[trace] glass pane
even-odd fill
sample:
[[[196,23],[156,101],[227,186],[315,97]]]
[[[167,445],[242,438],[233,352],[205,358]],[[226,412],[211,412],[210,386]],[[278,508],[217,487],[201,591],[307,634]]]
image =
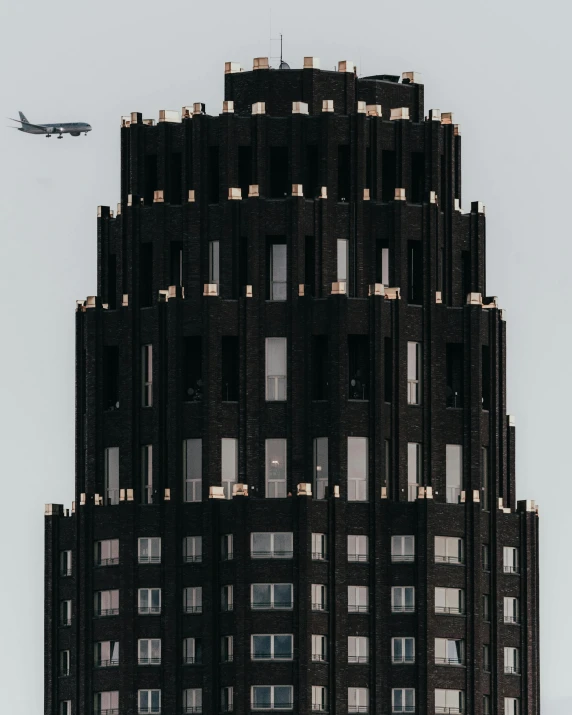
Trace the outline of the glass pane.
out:
[[[348,244],[347,240],[341,239],[337,239],[337,281],[347,281],[347,260]]]
[[[255,708],[263,709],[269,709],[271,706],[271,688],[268,686],[254,686],[253,689],[253,699]]]
[[[236,482],[237,476],[237,461],[238,457],[237,452],[237,440],[233,438],[223,438],[221,441],[221,472],[222,480],[225,481]]]
[[[252,556],[266,556],[270,554],[271,548],[271,534],[264,532],[252,533]]]
[[[253,605],[258,606],[263,606],[268,607],[271,602],[271,588],[270,584],[255,584],[252,588],[252,599]]]
[[[271,636],[267,635],[254,635],[253,638],[253,656],[261,658],[269,658],[271,654]]]
[[[288,635],[275,635],[274,638],[274,658],[286,658],[288,659],[292,657],[292,636]]]
[[[275,607],[290,607],[292,602],[292,586],[288,584],[275,584],[274,587],[274,603]]]
[[[274,686],[274,708],[288,707],[292,707],[292,690],[291,686]]]
[[[284,532],[279,532],[274,534],[274,556],[291,556],[293,548],[293,537],[292,533]]]
[[[287,248],[286,244],[274,244],[272,247],[272,281],[281,282],[285,282],[287,279]]]

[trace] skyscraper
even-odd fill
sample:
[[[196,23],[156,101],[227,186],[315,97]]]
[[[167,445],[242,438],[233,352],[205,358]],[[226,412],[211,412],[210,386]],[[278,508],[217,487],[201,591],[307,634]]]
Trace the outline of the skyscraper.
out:
[[[341,62],[337,72],[320,70],[316,58],[305,58],[303,70],[270,69],[266,58],[257,58],[251,72],[226,64],[223,113],[210,117],[202,104],[161,112],[158,124],[136,112],[121,120],[121,200],[116,213],[98,208],[98,294],[77,303],[76,497],[71,512],[54,503],[46,506],[45,715],[116,715],[292,711],[296,713],[539,715],[538,602],[538,519],[534,502],[515,500],[515,426],[506,413],[506,330],[503,312],[485,289],[485,207],[475,201],[467,214],[461,210],[461,136],[451,114],[424,110],[423,87],[416,73],[358,78],[352,63]]]

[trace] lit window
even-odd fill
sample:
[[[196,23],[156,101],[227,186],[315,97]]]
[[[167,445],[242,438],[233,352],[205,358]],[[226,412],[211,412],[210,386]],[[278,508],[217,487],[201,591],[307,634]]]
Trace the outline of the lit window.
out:
[[[289,710],[293,708],[293,686],[289,685],[272,685],[266,686],[260,685],[251,687],[251,709],[256,710]]]
[[[311,606],[312,610],[317,611],[323,611],[327,610],[327,589],[326,585],[322,584],[311,584]]]
[[[348,437],[347,447],[348,465],[348,501],[367,501],[368,455],[368,439],[364,437]]]
[[[233,635],[227,635],[221,637],[221,662],[233,662]]]
[[[253,532],[251,535],[251,557],[255,559],[267,558],[290,559],[293,555],[293,536],[292,532]]]
[[[435,638],[435,663],[442,665],[462,665],[464,661],[464,644],[462,639]]]
[[[105,470],[105,502],[109,505],[117,505],[119,502],[119,447],[107,447],[104,452]]]
[[[156,614],[161,614],[161,588],[142,588],[138,590],[138,612],[143,615]]]
[[[161,665],[161,639],[140,639],[138,642],[139,646],[138,651],[138,661],[139,665]]]
[[[412,562],[415,558],[415,540],[414,536],[392,536],[391,543],[391,558],[392,562]]]
[[[369,710],[369,689],[367,688],[350,687],[348,690],[348,713],[367,713]]]
[[[459,503],[462,485],[462,446],[454,444],[446,444],[446,497],[447,503]]]
[[[283,243],[277,243],[270,246],[269,268],[270,276],[270,301],[282,301],[287,299],[287,246]]]
[[[152,345],[148,344],[142,346],[141,352],[142,358],[142,370],[141,401],[142,407],[148,407],[152,406],[153,400],[153,361],[152,357],[153,351]]]
[[[313,560],[323,560],[327,559],[327,535],[319,533],[312,533],[311,537],[312,541],[311,550]]]
[[[153,474],[152,445],[144,445],[141,449],[141,500],[142,504],[151,504],[153,501]]]
[[[318,661],[323,662],[327,661],[327,636],[323,635],[312,635],[312,661]]]
[[[392,587],[392,612],[397,613],[411,613],[415,611],[415,591],[414,587]]]
[[[504,573],[517,574],[519,573],[519,549],[516,547],[508,547],[504,546],[503,549],[503,567]]]
[[[59,652],[59,676],[66,676],[70,675],[70,650],[63,650]]]
[[[435,563],[448,563],[459,564],[463,563],[463,539],[458,537],[449,537],[435,536]]]
[[[286,439],[266,439],[266,498],[286,498]]]
[[[102,617],[117,615],[119,612],[119,590],[117,589],[110,590],[96,591],[94,594],[94,607],[95,615]]]
[[[220,281],[220,265],[219,250],[220,246],[219,241],[209,241],[209,283],[218,285]]]
[[[221,560],[226,561],[233,560],[233,534],[225,534],[221,536]]]
[[[348,562],[368,562],[368,536],[364,535],[347,535],[347,544]]]
[[[161,563],[161,537],[142,537],[138,539],[138,563]]]
[[[221,479],[225,497],[227,499],[232,499],[233,493],[233,485],[237,482],[238,468],[238,440],[233,438],[221,438]]]
[[[101,692],[94,693],[94,710],[97,715],[117,715],[119,706],[119,691],[105,691]]]
[[[459,690],[447,689],[435,689],[435,713],[445,713],[449,715],[464,713],[464,692]]]
[[[417,342],[407,342],[407,369],[408,389],[407,398],[408,404],[417,405],[421,403],[421,343]]]
[[[415,712],[415,690],[411,688],[394,688],[392,691],[392,713],[411,713]]]
[[[95,542],[95,566],[102,566],[115,565],[119,563],[119,539],[108,539]]]
[[[362,636],[348,636],[348,663],[369,663],[369,638]]]
[[[348,613],[367,613],[369,610],[369,590],[367,586],[348,586]]]
[[[313,439],[314,480],[313,491],[314,499],[325,499],[327,495],[328,481],[328,438],[323,437]]]
[[[408,501],[414,501],[417,499],[418,489],[421,483],[421,444],[417,443],[408,443]]]
[[[60,551],[60,576],[72,576],[72,551],[70,550]]]
[[[183,612],[189,614],[195,614],[202,613],[202,587],[187,587],[183,589]]]
[[[251,656],[253,660],[291,660],[293,657],[293,636],[289,634],[282,635],[260,634],[251,636]]]
[[[197,563],[202,561],[202,536],[188,536],[183,539],[183,561],[186,563]]]
[[[381,281],[385,286],[389,286],[389,248],[381,248]]]
[[[520,622],[520,618],[519,599],[515,597],[504,597],[504,622],[517,624]]]
[[[513,647],[504,647],[504,672],[507,674],[520,674],[520,652],[519,648]]]
[[[252,584],[251,589],[251,607],[253,610],[286,609],[292,609],[293,605],[293,588],[292,584],[268,584]]]
[[[183,690],[183,713],[202,713],[202,688],[192,688]]]
[[[94,644],[94,666],[100,668],[119,666],[119,641],[99,641]]]
[[[200,502],[202,499],[202,439],[187,439],[183,441],[183,465],[185,502]]]
[[[343,284],[343,286],[347,292],[348,270],[348,241],[345,239],[337,239],[337,281]]]
[[[221,688],[221,712],[233,712],[233,686],[225,686]]]
[[[392,663],[411,664],[415,662],[415,639],[411,637],[397,637],[392,639]]]
[[[225,585],[221,587],[221,610],[224,612],[228,612],[233,610],[233,585]]]
[[[520,700],[517,698],[508,697],[510,698],[504,698],[504,707],[505,715],[520,715]]]
[[[141,715],[153,715],[161,713],[161,691],[158,689],[144,689],[138,691],[138,713]]]
[[[463,589],[453,588],[449,588],[435,587],[435,613],[454,614],[464,614],[464,593]]]
[[[324,686],[312,686],[312,710],[319,712],[326,712],[328,709],[328,697],[327,688]]]
[[[266,401],[285,401],[287,397],[287,338],[273,337],[275,338],[266,338]]]
[[[202,642],[200,638],[195,638],[189,637],[183,639],[183,664],[202,664]]]

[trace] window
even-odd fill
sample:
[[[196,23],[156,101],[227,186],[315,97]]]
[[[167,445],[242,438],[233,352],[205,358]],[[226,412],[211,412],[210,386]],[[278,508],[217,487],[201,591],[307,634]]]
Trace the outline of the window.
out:
[[[328,438],[324,437],[313,439],[313,473],[314,477],[313,492],[315,499],[325,499],[328,492]]]
[[[463,589],[435,587],[435,613],[456,614],[464,614],[464,593]]]
[[[484,695],[483,698],[483,715],[492,715],[491,710],[491,696],[489,695]]]
[[[287,390],[287,338],[275,337],[273,338],[266,338],[266,401],[285,401]]]
[[[504,698],[504,707],[505,715],[520,715],[520,700],[517,698]]]
[[[391,558],[392,562],[413,562],[415,559],[415,536],[392,536],[391,543]]]
[[[368,439],[364,437],[348,437],[348,501],[367,501],[367,489],[368,467],[367,463],[368,451]]]
[[[183,690],[183,713],[202,713],[202,688],[192,688]]]
[[[220,281],[220,245],[219,241],[209,241],[209,278],[208,283],[218,285]]]
[[[484,594],[483,597],[483,617],[484,621],[490,621],[490,595],[488,594]]]
[[[422,258],[422,243],[419,241],[409,241],[407,249],[408,255],[408,302],[411,304],[421,304],[422,300],[423,265]]]
[[[237,482],[238,470],[238,440],[234,438],[221,438],[221,481],[226,499],[232,499],[233,493],[233,485]]]
[[[183,243],[179,241],[173,241],[170,243],[169,270],[170,281],[169,285],[182,286],[183,284]]]
[[[487,572],[490,571],[491,566],[491,562],[490,545],[488,544],[482,544],[482,569]]]
[[[377,248],[377,282],[380,282],[386,286],[390,286],[389,279],[389,249],[387,241],[377,241],[376,250]]]
[[[337,281],[343,284],[343,286],[347,292],[348,270],[348,241],[345,239],[337,239]]]
[[[348,613],[367,613],[369,610],[369,590],[367,586],[348,586]]]
[[[138,642],[139,645],[138,650],[138,665],[161,665],[161,639],[140,639]]]
[[[408,501],[415,501],[418,493],[418,488],[421,483],[421,445],[418,443],[408,443]]]
[[[461,493],[462,477],[462,446],[454,444],[446,444],[446,495],[447,503],[459,503]]]
[[[323,611],[327,610],[327,586],[323,584],[311,584],[311,606],[312,610],[317,611]]]
[[[415,611],[415,587],[392,587],[392,612],[397,613],[411,613]]]
[[[292,660],[293,656],[293,636],[289,634],[281,635],[266,635],[260,634],[251,636],[251,656],[253,660]]]
[[[370,379],[369,370],[370,365],[369,344],[369,337],[366,335],[348,335],[348,399],[353,400],[369,400],[369,391],[368,393]]]
[[[104,409],[107,411],[114,411],[119,409],[119,346],[103,346],[103,389]],[[112,309],[110,304],[108,309]]]
[[[411,688],[394,688],[392,691],[392,713],[410,713],[415,712],[415,690]]]
[[[144,445],[141,449],[141,504],[152,504],[153,500],[153,482],[152,449],[152,445]]]
[[[69,676],[70,672],[70,650],[63,650],[59,652],[59,676]]]
[[[384,371],[383,376],[384,384],[384,401],[392,403],[393,387],[393,342],[391,338],[385,337],[384,340]]]
[[[138,612],[143,615],[150,614],[161,614],[161,588],[142,588],[138,590]]]
[[[251,589],[251,607],[253,610],[286,609],[292,609],[293,605],[293,588],[292,584],[252,584]]]
[[[445,665],[462,665],[464,661],[464,644],[462,639],[435,638],[435,663]]]
[[[450,408],[462,408],[464,403],[463,386],[464,386],[463,345],[455,343],[448,343],[446,346],[446,406]]]
[[[142,377],[141,386],[141,407],[151,407],[153,402],[153,361],[152,357],[153,353],[153,347],[149,344],[141,346],[141,373]]]
[[[233,610],[233,585],[223,585],[221,588],[221,610],[224,612],[228,612]]]
[[[225,686],[221,688],[221,712],[233,712],[233,686]]]
[[[504,672],[507,674],[520,674],[520,652],[519,648],[513,647],[504,647]]]
[[[119,612],[119,590],[117,589],[110,590],[96,591],[94,594],[94,607],[95,615],[102,617],[117,615]]]
[[[226,561],[233,560],[233,534],[225,534],[221,536],[221,560]]]
[[[392,663],[411,664],[415,662],[415,639],[411,637],[397,637],[392,639]]]
[[[408,385],[407,400],[409,405],[417,405],[421,403],[421,343],[417,342],[407,342],[407,375]]]
[[[253,532],[251,535],[251,557],[255,559],[266,558],[277,558],[281,559],[285,558],[290,559],[293,555],[293,536],[292,532]]]
[[[234,402],[238,401],[240,372],[239,371],[240,360],[239,353],[239,341],[237,336],[223,336],[221,343],[222,380],[221,382],[222,392],[221,397],[222,401],[227,401]]]
[[[189,536],[183,538],[183,561],[186,563],[197,563],[202,561],[202,536]]]
[[[435,689],[435,713],[445,713],[449,715],[456,715],[464,712],[464,692],[462,691],[449,689]]]
[[[481,480],[482,484],[481,489],[481,501],[483,510],[488,511],[489,509],[489,495],[490,491],[489,478],[488,453],[488,447],[482,447],[481,452]]]
[[[189,614],[195,614],[202,613],[202,587],[187,587],[183,589],[183,612]]]
[[[65,550],[60,552],[60,576],[72,576],[72,550]]]
[[[483,669],[486,673],[491,671],[491,660],[490,645],[486,644],[483,647]]]
[[[348,663],[369,663],[369,638],[361,636],[348,636]]]
[[[519,599],[515,597],[504,597],[504,622],[517,624],[520,622],[520,618]]]
[[[312,336],[312,400],[328,400],[329,373],[328,352],[328,337],[323,335]]]
[[[266,439],[266,498],[282,498],[286,497],[286,439]]]
[[[119,641],[99,641],[94,644],[94,663],[95,667],[103,668],[104,667],[113,667],[119,665]]]
[[[270,278],[269,289],[269,299],[272,301],[284,301],[287,297],[287,247],[285,243],[271,243],[269,250],[269,274]]]
[[[161,691],[157,689],[145,689],[138,691],[138,713],[141,715],[161,714]]]
[[[319,533],[312,533],[311,539],[312,539],[311,551],[313,560],[327,560],[327,535]]]
[[[342,145],[338,145],[338,159],[337,190],[337,202],[346,202],[350,200],[351,178],[350,147],[347,143]]]
[[[183,464],[185,499],[186,502],[200,502],[202,499],[202,439],[187,439],[183,441]]]
[[[508,547],[504,546],[503,549],[503,567],[504,573],[517,574],[519,573],[519,549],[516,547]]]
[[[443,563],[462,564],[464,559],[463,539],[458,537],[451,537],[435,536],[435,563]]]
[[[183,338],[184,355],[184,359],[182,367],[182,376],[183,400],[187,402],[201,402],[203,393],[202,368],[202,340],[200,336],[188,336]]]
[[[109,505],[117,505],[119,502],[119,447],[109,447],[104,450],[105,472],[105,503]]]
[[[119,711],[119,691],[106,691],[102,692],[98,692],[94,694],[94,710],[97,715],[117,715]]]
[[[312,635],[312,661],[318,661],[323,662],[327,661],[327,635]]]
[[[115,565],[119,563],[119,539],[108,539],[95,542],[95,566],[102,566]]]
[[[348,690],[348,713],[367,713],[369,710],[369,688],[364,688],[350,687]]]
[[[411,152],[411,199],[412,203],[422,203],[425,193],[425,154],[422,152]]]
[[[221,637],[221,662],[233,662],[233,635],[227,635]]]
[[[368,562],[368,536],[364,535],[348,535],[347,542],[348,562]]]
[[[327,687],[323,686],[312,686],[312,711],[327,712],[328,708],[328,698]]]
[[[260,685],[251,687],[251,709],[256,710],[291,710],[293,707],[293,686],[289,685],[272,685],[266,686]]]
[[[71,715],[71,703],[70,699],[65,701],[60,701],[59,714],[60,715]]]
[[[285,198],[290,192],[291,183],[289,180],[289,154],[288,147],[272,146],[269,151],[270,198]]]
[[[188,637],[183,639],[183,664],[202,664],[202,640],[199,638]]]
[[[161,563],[161,537],[153,537],[149,538],[145,537],[138,538],[138,559],[139,563]]]

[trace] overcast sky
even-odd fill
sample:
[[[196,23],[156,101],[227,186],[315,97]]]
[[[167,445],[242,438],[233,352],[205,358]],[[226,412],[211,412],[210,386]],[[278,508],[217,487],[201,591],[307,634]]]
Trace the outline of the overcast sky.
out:
[[[565,214],[571,198],[570,114],[570,5],[563,2],[433,0],[330,2],[208,2],[99,0],[95,2],[3,0],[0,4],[0,117],[14,117],[21,109],[31,122],[88,121],[94,129],[88,137],[47,140],[0,127],[0,303],[3,316],[1,334],[0,471],[3,511],[0,527],[3,550],[0,596],[0,685],[3,713],[32,715],[43,711],[43,506],[47,501],[71,505],[74,477],[74,301],[96,291],[96,206],[115,205],[119,197],[119,117],[134,110],[157,119],[160,109],[177,109],[196,101],[206,102],[208,114],[222,111],[224,62],[232,59],[251,69],[252,57],[269,55],[269,38],[284,33],[284,58],[298,68],[306,54],[321,57],[322,68],[333,68],[338,60],[355,60],[360,74],[422,72],[426,90],[426,106],[454,112],[463,136],[463,209],[468,210],[472,199],[487,204],[487,289],[507,311],[509,412],[517,417],[517,497],[537,499],[541,515],[542,667],[544,714],[572,712],[570,677],[572,634],[570,611],[572,497],[570,467],[572,381],[564,369],[572,355],[570,295],[571,237]]]

